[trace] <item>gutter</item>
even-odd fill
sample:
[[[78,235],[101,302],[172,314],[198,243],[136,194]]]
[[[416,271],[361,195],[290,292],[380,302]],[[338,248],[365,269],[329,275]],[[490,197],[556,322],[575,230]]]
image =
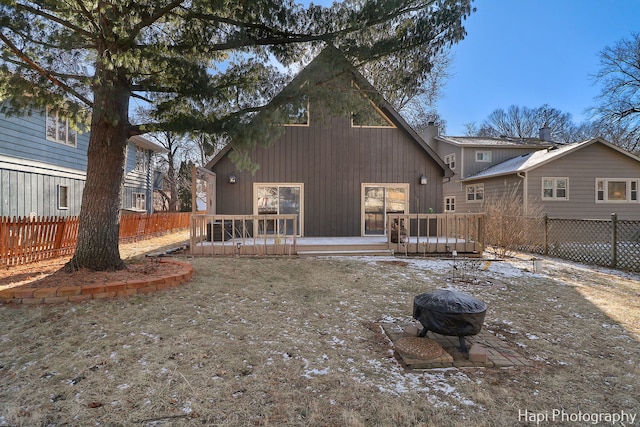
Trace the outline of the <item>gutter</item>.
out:
[[[528,210],[528,181],[527,176],[525,172],[517,172],[517,174],[516,174],[519,178],[523,179],[523,200],[524,214],[527,214]]]

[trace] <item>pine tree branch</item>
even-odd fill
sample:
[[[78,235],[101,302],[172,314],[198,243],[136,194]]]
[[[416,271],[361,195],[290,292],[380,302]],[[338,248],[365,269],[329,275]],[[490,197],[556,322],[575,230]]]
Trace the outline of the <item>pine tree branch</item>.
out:
[[[203,121],[199,124],[195,124],[189,127],[189,131],[198,131],[206,133],[214,133],[220,130],[220,126],[228,122],[232,119],[251,113],[259,112],[265,108],[265,106],[259,106],[244,108],[212,121]],[[163,122],[152,122],[133,125],[129,126],[129,137],[143,134],[155,131],[174,131],[179,132],[185,130],[176,126],[176,121],[167,121]]]
[[[59,18],[56,16],[36,8],[23,4],[17,4],[16,7],[32,13],[36,15],[52,21],[57,23],[75,32],[82,34],[86,37],[94,39],[95,35],[78,26],[74,25],[69,22]]]
[[[76,2],[82,13],[93,27],[96,31],[99,34],[100,30],[99,26],[95,20],[94,21],[94,16],[86,8],[82,0],[76,0]]]
[[[15,46],[12,41],[5,36],[3,32],[0,31],[0,40],[4,42],[10,50],[30,68],[34,70],[50,81],[55,85],[62,88],[67,92],[83,102],[88,106],[92,107],[93,103],[83,95],[71,87],[60,80],[50,72],[44,69]]]
[[[142,29],[152,25],[160,19],[166,15],[174,9],[184,3],[184,0],[174,0],[163,7],[159,9],[154,13],[142,20],[132,28],[130,36],[127,39],[127,44],[132,43],[138,35]]]

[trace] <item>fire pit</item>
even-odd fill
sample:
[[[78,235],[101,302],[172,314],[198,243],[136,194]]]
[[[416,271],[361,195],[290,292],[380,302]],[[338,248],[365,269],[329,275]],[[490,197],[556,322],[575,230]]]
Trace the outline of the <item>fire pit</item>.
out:
[[[442,335],[459,337],[460,346],[463,353],[468,353],[465,341],[465,336],[478,334],[482,326],[487,308],[485,303],[466,293],[448,290],[436,290],[419,295],[414,298],[413,317],[421,323],[424,329],[418,335],[423,338],[429,330]]]

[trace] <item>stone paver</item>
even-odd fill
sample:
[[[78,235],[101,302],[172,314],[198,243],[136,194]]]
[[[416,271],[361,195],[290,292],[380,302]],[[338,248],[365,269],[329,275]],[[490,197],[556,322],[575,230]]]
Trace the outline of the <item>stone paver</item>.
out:
[[[462,353],[459,348],[459,342],[458,337],[445,336],[429,332],[426,338],[434,340],[442,346],[445,351],[442,355],[434,359],[424,360],[408,357],[400,352],[397,352],[406,366],[411,369],[429,369],[447,367],[475,367],[518,368],[535,366],[532,361],[514,351],[503,341],[486,331],[481,330],[479,334],[466,337],[467,348],[472,348],[473,344],[477,344],[486,350],[486,361],[469,361],[469,353]],[[421,327],[417,327],[414,323],[405,324],[389,323],[382,323],[381,325],[385,333],[392,342],[407,336],[416,336],[417,332]]]

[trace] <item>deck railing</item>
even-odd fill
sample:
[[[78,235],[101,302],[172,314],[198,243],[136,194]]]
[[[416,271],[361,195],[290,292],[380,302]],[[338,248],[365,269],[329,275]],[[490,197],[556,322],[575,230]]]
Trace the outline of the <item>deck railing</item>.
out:
[[[297,215],[198,215],[191,215],[191,253],[195,255],[295,255],[297,251]]]
[[[388,214],[387,221],[387,236],[389,247],[396,253],[419,254],[439,253],[443,254],[456,252],[462,254],[482,254],[484,247],[483,214]]]
[[[78,223],[78,217],[0,217],[0,266],[6,267],[19,265],[71,255],[75,250],[77,241]],[[151,214],[136,214],[122,215],[120,225],[120,241],[124,242],[146,238],[164,233],[187,228],[189,224],[190,213],[171,213],[164,212]]]

